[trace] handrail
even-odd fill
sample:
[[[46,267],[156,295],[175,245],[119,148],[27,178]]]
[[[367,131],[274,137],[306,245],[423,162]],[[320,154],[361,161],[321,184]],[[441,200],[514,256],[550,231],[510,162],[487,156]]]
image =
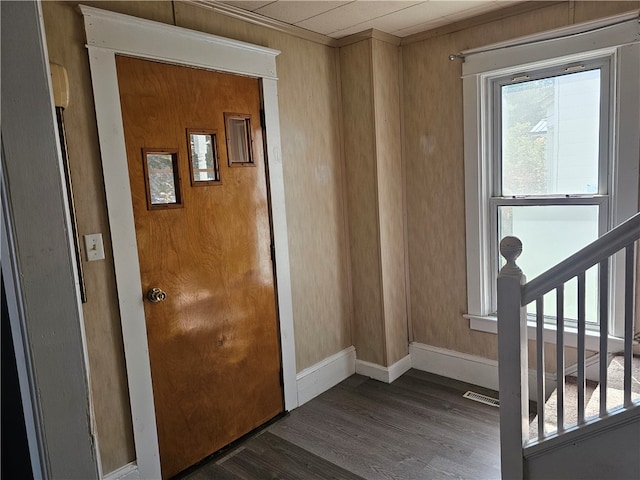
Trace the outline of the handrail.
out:
[[[585,271],[625,247],[631,244],[640,237],[640,212],[630,218],[605,234],[592,243],[522,286],[522,305],[524,306],[547,293],[580,273]]]

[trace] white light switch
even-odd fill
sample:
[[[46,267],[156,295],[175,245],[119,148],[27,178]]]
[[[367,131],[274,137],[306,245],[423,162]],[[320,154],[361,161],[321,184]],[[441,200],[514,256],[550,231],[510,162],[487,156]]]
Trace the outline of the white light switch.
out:
[[[105,258],[102,234],[98,233],[99,234],[94,234],[84,235],[85,250],[86,254],[87,261],[101,260]]]

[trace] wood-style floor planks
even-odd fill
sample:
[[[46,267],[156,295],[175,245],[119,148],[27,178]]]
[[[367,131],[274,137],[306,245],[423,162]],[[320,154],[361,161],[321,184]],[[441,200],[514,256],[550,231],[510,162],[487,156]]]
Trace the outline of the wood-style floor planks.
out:
[[[467,389],[496,397],[497,393],[415,370],[411,370],[391,384],[386,384],[357,375],[353,376],[277,421],[222,456],[215,457],[181,477],[186,480],[289,479],[401,480],[418,479],[500,479],[499,458],[499,409],[461,397]]]
[[[244,461],[245,466],[250,468],[252,464],[260,465],[262,471],[257,473],[260,478],[323,479],[363,480],[358,476],[354,474],[279,437],[267,431],[257,437],[247,447],[242,456],[235,456],[223,465],[228,469],[235,472],[233,464],[238,461]]]
[[[329,418],[345,436],[342,442],[348,441],[349,437],[355,438],[365,451],[363,454],[372,455],[372,461],[385,460],[385,464],[395,465],[394,473],[399,474],[401,478],[412,478],[412,472],[420,469],[416,463],[421,463],[424,468],[434,455],[444,449],[449,450],[451,455],[459,453],[461,458],[471,453],[471,449],[464,448],[459,452],[453,452],[461,446],[447,441],[447,431],[437,432],[411,410],[408,415],[406,409],[399,409],[400,404],[387,405],[384,398],[378,399],[367,396],[339,395],[332,395],[332,402],[327,406],[325,398],[319,401],[318,411],[313,412],[315,421]],[[385,445],[384,452],[370,451],[370,446],[379,442],[383,438]],[[360,471],[361,475],[368,476],[370,472]],[[354,410],[354,403],[360,406],[360,410]],[[350,406],[345,411],[340,408],[346,405]],[[429,444],[429,448],[424,447]]]
[[[471,436],[464,435],[463,442],[469,442],[471,447],[484,445],[486,441],[490,441],[496,438],[497,430],[487,429],[492,425],[497,428],[494,418],[487,418],[486,411],[483,405],[479,411],[475,407],[482,404],[469,405],[469,401],[461,397],[457,391],[452,396],[449,392],[449,398],[442,398],[434,399],[428,395],[415,395],[416,389],[428,390],[428,385],[412,383],[403,389],[404,385],[387,385],[377,382],[371,382],[359,390],[360,401],[365,403],[369,409],[373,409],[377,405],[387,407],[380,411],[380,417],[384,416],[390,418],[380,419],[388,428],[401,434],[432,436],[439,430],[445,438],[450,437],[452,432],[467,433],[475,434]],[[407,382],[402,378],[396,382]]]

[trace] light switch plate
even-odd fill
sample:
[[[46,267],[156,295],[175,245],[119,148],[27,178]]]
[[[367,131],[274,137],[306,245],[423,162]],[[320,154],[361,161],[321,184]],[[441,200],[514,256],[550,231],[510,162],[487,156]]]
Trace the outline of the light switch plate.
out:
[[[96,234],[84,235],[85,250],[86,256],[87,261],[92,261],[101,260],[105,258],[103,242],[102,236],[101,232]]]

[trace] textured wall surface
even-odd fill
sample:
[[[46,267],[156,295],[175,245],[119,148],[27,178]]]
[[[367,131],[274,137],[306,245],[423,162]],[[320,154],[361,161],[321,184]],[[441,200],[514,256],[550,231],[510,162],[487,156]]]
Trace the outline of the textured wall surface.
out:
[[[376,146],[375,130],[373,125],[374,111],[371,62],[372,58],[372,44],[369,38],[340,49],[341,80],[343,100],[344,150],[346,168],[349,229],[354,308],[353,335],[358,359],[381,365],[385,362],[382,285],[379,256],[380,246],[377,181]]]
[[[340,136],[338,63],[335,49],[216,14],[209,10],[181,3],[161,2],[84,2],[96,7],[254,43],[283,51],[277,59],[280,118],[287,216],[289,233],[297,370],[301,370],[351,345],[351,298]],[[106,254],[105,261],[83,263],[88,300],[84,307],[96,424],[104,472],[109,472],[135,459],[122,341],[100,157],[83,23],[75,2],[43,2],[48,47],[52,62],[62,64],[68,71],[71,93],[70,103],[65,113],[71,170],[76,202],[79,234],[103,232]]]
[[[375,125],[380,245],[380,258],[384,312],[385,344],[385,366],[390,366],[408,354],[408,335],[405,275],[405,262],[403,186],[401,148],[400,111],[399,47],[376,39],[372,39],[373,98],[375,107],[374,117]]]
[[[389,367],[408,353],[408,335],[405,278],[403,192],[400,121],[399,47],[373,38],[368,38],[340,48],[346,168],[351,253],[352,285],[354,300],[354,341],[358,359]]]

